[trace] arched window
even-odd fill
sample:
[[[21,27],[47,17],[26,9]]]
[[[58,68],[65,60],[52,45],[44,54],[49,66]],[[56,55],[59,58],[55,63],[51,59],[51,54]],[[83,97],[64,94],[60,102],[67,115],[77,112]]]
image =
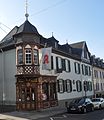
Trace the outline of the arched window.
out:
[[[23,64],[23,49],[18,49],[17,54],[17,63],[19,64]]]
[[[25,64],[32,64],[32,58],[31,49],[29,48],[30,49],[26,49],[25,52]]]
[[[78,92],[81,92],[82,90],[82,85],[80,80],[77,80],[76,83],[76,87]]]
[[[68,79],[66,81],[66,92],[71,92],[72,90],[72,81]]]

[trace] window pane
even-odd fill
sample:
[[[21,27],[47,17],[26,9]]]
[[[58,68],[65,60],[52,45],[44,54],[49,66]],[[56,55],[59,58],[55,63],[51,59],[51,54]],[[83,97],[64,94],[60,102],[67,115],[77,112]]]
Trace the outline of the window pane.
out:
[[[20,48],[17,52],[18,55],[17,60],[18,64],[23,64],[23,50],[21,49]]]
[[[31,49],[26,49],[25,54],[25,58],[26,62],[25,60],[26,64],[31,64],[32,62],[32,60]]]
[[[43,83],[42,86],[42,99],[44,100],[48,100],[49,98],[49,83]]]
[[[66,92],[71,92],[72,90],[72,81],[70,80],[66,80]]]
[[[51,100],[54,99],[56,99],[56,83],[50,83],[50,96]]]
[[[34,64],[37,65],[38,65],[38,50],[34,49]]]
[[[76,87],[78,92],[82,91],[82,86],[81,81],[77,80],[76,83]]]
[[[58,92],[64,92],[64,82],[61,78],[59,81],[58,79]]]

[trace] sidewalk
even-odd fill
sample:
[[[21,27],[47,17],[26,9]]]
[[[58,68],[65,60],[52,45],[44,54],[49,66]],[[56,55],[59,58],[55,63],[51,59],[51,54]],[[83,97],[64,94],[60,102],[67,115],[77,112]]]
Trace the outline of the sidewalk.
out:
[[[54,108],[50,108],[38,111],[18,111],[20,112],[16,111],[12,112],[2,113],[0,115],[0,120],[34,120],[40,118],[46,117],[58,114],[65,113],[66,112],[66,108],[52,107]]]

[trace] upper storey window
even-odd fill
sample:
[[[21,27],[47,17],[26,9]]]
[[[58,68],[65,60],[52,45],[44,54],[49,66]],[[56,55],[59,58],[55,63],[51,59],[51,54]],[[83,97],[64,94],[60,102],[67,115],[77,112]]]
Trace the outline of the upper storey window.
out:
[[[23,64],[23,49],[18,49],[17,53],[18,57],[17,58],[18,64]]]
[[[36,49],[34,49],[34,64],[37,65],[39,64],[38,55],[38,50]]]
[[[27,64],[31,64],[32,62],[32,56],[31,49],[26,49],[25,52],[25,63]]]

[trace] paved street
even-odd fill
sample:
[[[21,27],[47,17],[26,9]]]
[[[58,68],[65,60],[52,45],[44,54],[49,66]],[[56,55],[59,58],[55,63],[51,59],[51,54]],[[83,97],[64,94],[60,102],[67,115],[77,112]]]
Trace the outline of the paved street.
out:
[[[84,114],[68,114],[68,113],[57,115],[50,117],[49,117],[38,119],[36,120],[104,120],[104,109],[102,110],[97,110],[93,112],[91,112]]]

